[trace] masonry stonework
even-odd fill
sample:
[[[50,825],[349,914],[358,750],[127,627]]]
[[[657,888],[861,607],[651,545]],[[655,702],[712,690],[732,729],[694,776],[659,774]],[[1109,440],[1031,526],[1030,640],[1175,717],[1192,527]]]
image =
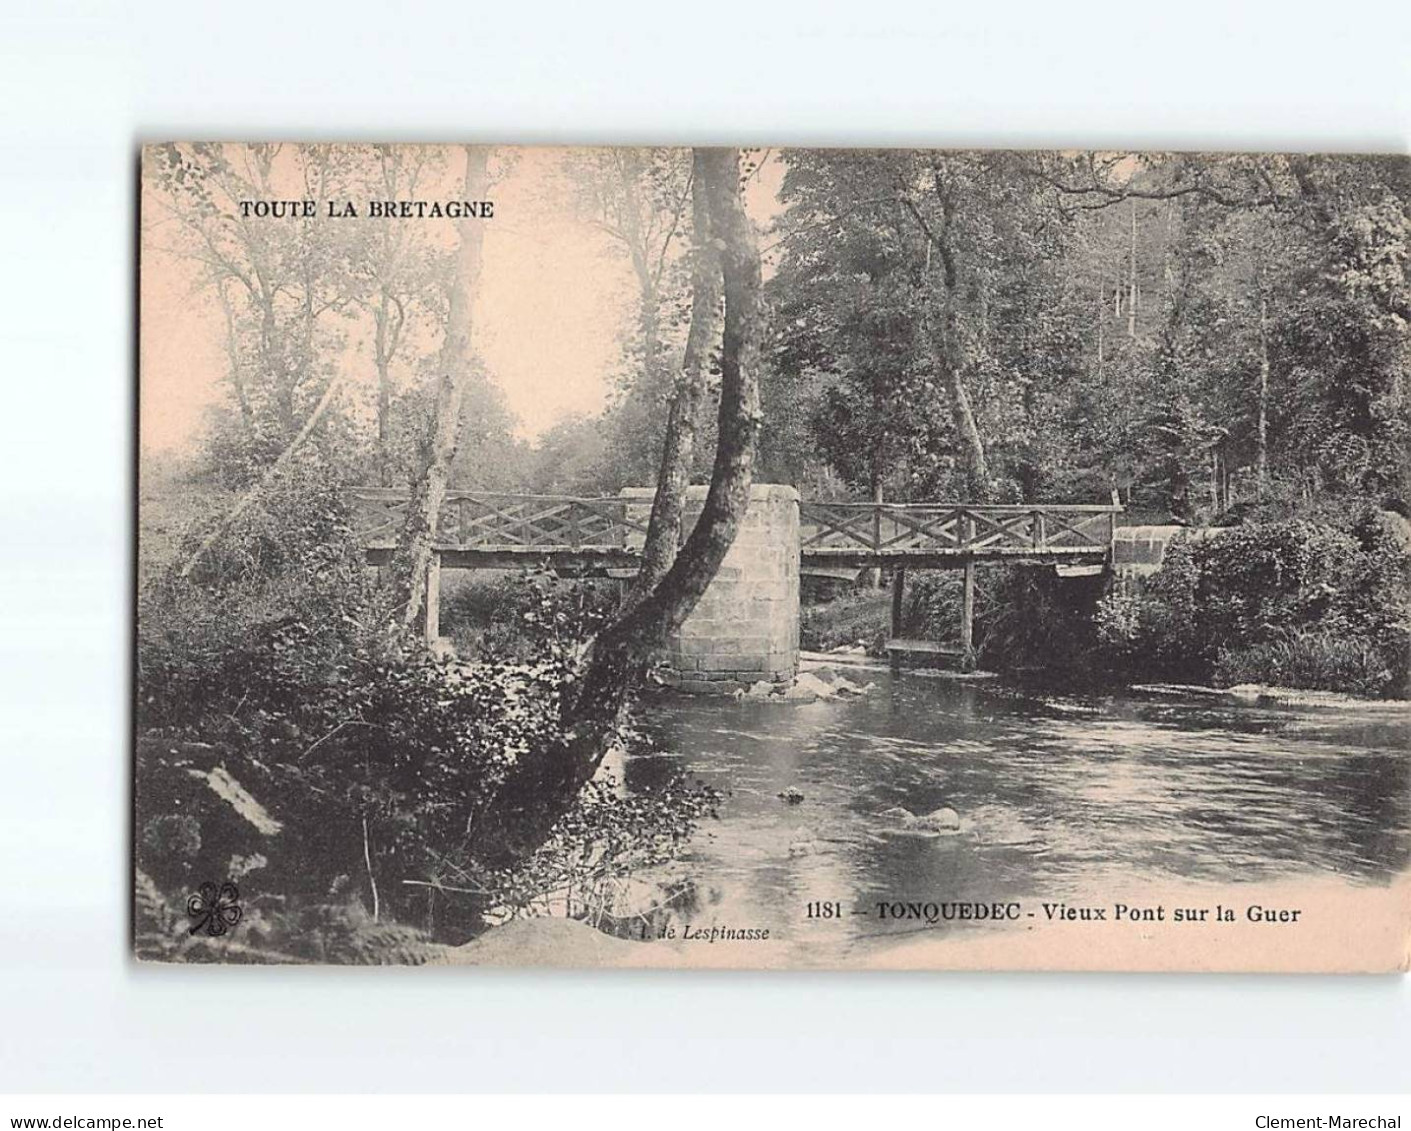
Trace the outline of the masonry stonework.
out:
[[[1169,545],[1179,537],[1191,541],[1202,540],[1219,536],[1221,528],[1214,527],[1196,528],[1173,525],[1139,525],[1115,528],[1111,561],[1112,570],[1120,577],[1144,578],[1161,570]]]
[[[783,682],[794,678],[798,665],[800,560],[799,497],[794,487],[758,483],[752,487],[750,505],[733,544],[711,584],[679,632],[667,642],[662,673],[668,683],[690,692],[727,694],[760,681]],[[627,488],[621,494],[642,504],[628,508],[629,516],[645,525],[654,491],[646,488]],[[691,487],[682,529],[688,531],[699,517],[707,488]]]

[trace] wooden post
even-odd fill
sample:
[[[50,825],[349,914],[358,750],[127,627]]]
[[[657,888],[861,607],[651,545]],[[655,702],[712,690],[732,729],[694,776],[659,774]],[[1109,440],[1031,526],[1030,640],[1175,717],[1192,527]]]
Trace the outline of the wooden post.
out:
[[[439,620],[441,557],[439,551],[432,551],[427,574],[427,588],[425,604],[425,640],[428,645],[432,644],[440,637]]]
[[[902,637],[902,629],[904,602],[905,570],[902,566],[897,566],[893,572],[891,611],[891,637],[895,639]]]
[[[872,549],[876,552],[880,552],[882,541],[882,516],[881,505],[883,501],[883,488],[879,478],[875,484],[873,496],[874,509],[872,519]],[[882,572],[880,566],[872,569],[867,587],[876,589],[882,587]]]
[[[973,645],[973,626],[975,567],[973,557],[966,557],[963,568],[963,587],[960,630],[962,654],[961,659],[961,671],[966,672],[975,671],[976,663]],[[975,531],[975,519],[967,513],[963,522],[963,529],[966,546],[974,542]]]
[[[960,630],[962,651],[961,670],[967,672],[975,671],[976,662],[973,644],[973,629],[975,566],[973,560],[966,560],[963,569],[963,589]]]

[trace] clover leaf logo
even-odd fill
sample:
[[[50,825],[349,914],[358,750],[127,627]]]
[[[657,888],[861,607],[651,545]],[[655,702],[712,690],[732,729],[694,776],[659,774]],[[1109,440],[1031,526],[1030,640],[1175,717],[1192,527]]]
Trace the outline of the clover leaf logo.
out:
[[[187,902],[187,913],[195,922],[189,933],[194,936],[204,930],[207,935],[214,937],[223,935],[241,919],[242,909],[239,904],[239,891],[235,884],[227,881],[218,886],[212,882],[208,881],[201,884],[198,890],[190,896]]]

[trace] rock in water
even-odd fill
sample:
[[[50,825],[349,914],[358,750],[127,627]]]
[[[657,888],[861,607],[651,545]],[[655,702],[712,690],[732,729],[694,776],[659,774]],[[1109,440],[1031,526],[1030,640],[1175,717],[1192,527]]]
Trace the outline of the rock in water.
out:
[[[894,831],[901,831],[912,834],[954,832],[960,831],[961,821],[958,813],[952,808],[942,807],[923,815],[914,814],[903,807],[896,806],[880,812],[879,817],[895,825]]]
[[[779,703],[811,703],[823,700],[834,700],[851,696],[862,696],[875,689],[875,684],[859,685],[848,680],[829,668],[821,668],[816,671],[801,671],[792,681],[775,683],[761,680],[734,694],[737,699]]]
[[[790,786],[776,795],[782,800],[791,805],[796,805],[801,803],[805,798],[803,792],[796,787]]]
[[[794,857],[814,855],[824,851],[824,845],[809,828],[801,827],[795,830],[794,836],[788,847],[789,856]]]
[[[915,817],[911,823],[912,827],[928,831],[945,832],[959,830],[961,823],[959,815],[956,811],[948,807],[941,807],[927,814]]]
[[[822,698],[829,698],[835,694],[832,687],[810,672],[802,672],[796,678],[794,682],[784,693],[782,697],[787,701],[811,701]]]

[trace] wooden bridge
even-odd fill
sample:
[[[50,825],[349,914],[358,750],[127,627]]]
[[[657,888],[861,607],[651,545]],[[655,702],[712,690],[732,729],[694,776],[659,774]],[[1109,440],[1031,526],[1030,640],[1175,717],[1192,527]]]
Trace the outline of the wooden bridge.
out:
[[[824,503],[800,502],[801,551],[804,561],[818,565],[947,568],[963,565],[967,561],[1023,561],[1065,563],[1104,563],[1111,548],[1118,505],[988,505],[909,503]]]
[[[1017,561],[1105,565],[1111,549],[1119,506],[1102,504],[986,505],[915,503],[827,503],[804,501],[799,504],[800,551],[803,566],[854,568],[882,567],[957,568],[968,562]],[[446,568],[510,568],[541,564],[572,573],[597,573],[636,566],[646,532],[648,506],[638,497],[591,498],[449,490],[440,512],[436,547]],[[355,526],[373,564],[383,563],[405,522],[408,494],[400,489],[354,488]]]
[[[1110,566],[1119,504],[983,505],[938,503],[847,503],[798,501],[797,534],[792,516],[771,535],[791,549],[796,537],[800,572],[888,568],[892,579],[892,638],[900,646],[907,569],[963,569],[960,663],[972,666],[975,563],[1003,561],[1055,564],[1061,572],[1096,573]],[[452,490],[447,493],[440,512],[426,604],[426,633],[430,639],[439,635],[440,569],[549,567],[560,573],[582,576],[630,576],[637,568],[649,518],[651,491],[628,491],[619,496],[591,498]],[[405,523],[408,493],[397,489],[359,488],[353,490],[356,529],[372,565],[385,564]],[[797,654],[797,577],[793,578],[792,650]]]
[[[542,565],[573,574],[601,574],[611,569],[636,568],[646,531],[646,516],[636,517],[642,506],[620,497],[586,498],[453,490],[447,492],[439,514],[435,547],[442,564],[449,568],[517,568]],[[370,564],[384,564],[405,523],[409,493],[393,488],[354,488],[352,494],[356,535],[367,549]]]

